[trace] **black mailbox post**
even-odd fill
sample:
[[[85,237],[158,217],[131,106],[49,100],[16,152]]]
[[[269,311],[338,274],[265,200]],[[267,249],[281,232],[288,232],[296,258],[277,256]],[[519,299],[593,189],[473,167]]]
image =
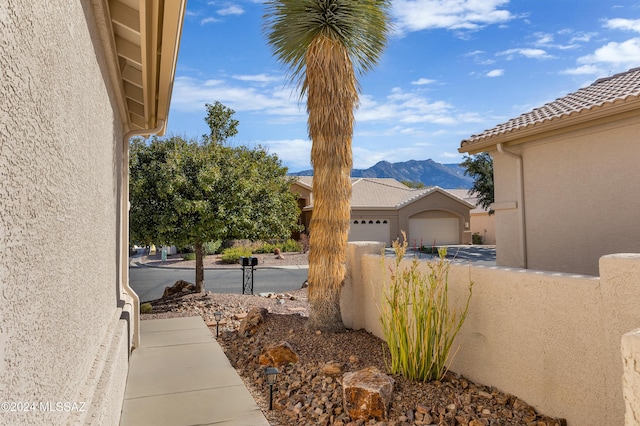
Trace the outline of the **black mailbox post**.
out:
[[[258,263],[258,259],[252,256],[250,257],[241,257],[240,260],[242,268],[243,274],[242,294],[253,294],[254,280],[254,273],[255,267]]]

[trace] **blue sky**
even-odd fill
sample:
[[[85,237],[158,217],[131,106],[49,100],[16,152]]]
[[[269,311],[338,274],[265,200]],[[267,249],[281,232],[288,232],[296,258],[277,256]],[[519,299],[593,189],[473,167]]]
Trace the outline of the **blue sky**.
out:
[[[589,84],[599,78],[640,66],[640,1],[608,0],[392,0],[392,19],[395,29],[378,66],[359,80],[362,88],[353,139],[354,168],[367,168],[382,160],[393,162],[431,159],[443,163],[458,163],[463,157],[457,151],[461,140]],[[236,112],[234,117],[240,122],[237,135],[228,142],[233,145],[263,146],[280,158],[290,171],[310,169],[310,141],[307,134],[305,102],[300,100],[298,88],[288,80],[286,68],[275,60],[262,30],[264,6],[260,0],[189,0],[183,30],[167,133],[192,138],[207,133],[204,104],[219,101]]]

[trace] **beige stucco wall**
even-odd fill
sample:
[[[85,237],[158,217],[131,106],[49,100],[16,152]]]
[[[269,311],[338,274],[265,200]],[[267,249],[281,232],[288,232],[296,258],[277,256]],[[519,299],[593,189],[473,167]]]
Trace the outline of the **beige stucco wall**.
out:
[[[600,261],[601,278],[595,277],[496,267],[478,267],[452,264],[449,276],[450,301],[461,304],[464,300],[470,279],[474,282],[473,295],[467,319],[453,346],[461,345],[452,366],[452,370],[482,384],[493,386],[522,398],[544,414],[566,418],[569,425],[623,425],[625,408],[622,392],[623,366],[620,353],[620,342],[624,334],[637,328],[640,323],[640,294],[637,290],[640,279],[640,255],[606,255]],[[341,306],[345,325],[356,329],[364,328],[383,339],[379,308],[384,280],[379,245],[349,243],[348,271],[342,295]],[[386,257],[387,266],[394,259]]]
[[[470,217],[470,230],[472,235],[478,233],[482,238],[482,244],[489,245],[495,245],[496,243],[495,214],[490,216],[487,212],[475,213],[472,210]]]
[[[526,218],[527,268],[597,275],[599,257],[608,253],[623,252],[640,252],[640,234],[637,230],[640,199],[636,194],[640,184],[637,160],[640,156],[640,146],[637,142],[637,136],[640,132],[640,119],[637,114],[611,122],[595,122],[593,126],[574,130],[570,132],[533,139],[529,142],[508,148],[522,156],[524,176],[524,191]],[[519,218],[517,209],[497,210],[497,261],[499,265],[520,266],[518,234]],[[496,152],[491,152],[494,159],[496,203],[517,201],[516,160]]]
[[[2,412],[1,424],[114,424],[118,422],[126,378],[129,340],[126,320],[121,320],[123,299],[119,285],[119,189],[118,182],[123,144],[122,124],[114,106],[101,48],[88,1],[49,2],[10,0],[0,2],[0,131],[0,291],[4,299],[0,306],[0,392],[3,401],[77,403],[84,411],[41,411],[39,406],[27,413]]]

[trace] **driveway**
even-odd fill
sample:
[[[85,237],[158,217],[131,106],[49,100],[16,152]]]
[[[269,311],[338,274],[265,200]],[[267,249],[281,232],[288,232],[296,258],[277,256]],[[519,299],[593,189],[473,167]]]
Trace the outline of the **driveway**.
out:
[[[447,247],[447,254],[446,258],[456,263],[466,263],[471,262],[474,264],[490,266],[496,266],[496,253],[495,246],[491,245],[452,245]],[[432,259],[438,256],[425,253],[421,253],[412,250],[408,250],[405,257],[412,257],[416,256],[420,259]],[[393,250],[388,248],[386,250],[387,255],[393,255]]]

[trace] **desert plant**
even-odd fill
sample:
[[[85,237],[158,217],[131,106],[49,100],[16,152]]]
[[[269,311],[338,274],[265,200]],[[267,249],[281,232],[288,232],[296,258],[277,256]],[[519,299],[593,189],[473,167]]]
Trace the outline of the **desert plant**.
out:
[[[221,262],[231,264],[239,262],[240,257],[247,257],[251,256],[252,252],[248,249],[243,247],[231,247],[233,248],[228,248],[223,251],[221,258]]]
[[[447,248],[439,250],[440,259],[428,262],[428,274],[418,270],[419,262],[415,257],[409,267],[402,267],[401,263],[407,248],[406,236],[403,231],[403,243],[396,241],[392,244],[395,252],[395,264],[390,267],[390,285],[385,287],[382,311],[382,318],[383,331],[391,358],[389,368],[392,374],[401,374],[410,380],[429,381],[441,379],[450,365],[449,356],[451,346],[466,317],[471,299],[473,282],[469,283],[469,292],[464,309],[460,311],[452,310],[448,300],[448,280],[449,264],[445,257]]]
[[[143,314],[150,314],[153,312],[153,308],[151,304],[149,303],[143,303],[140,307],[140,312]]]

